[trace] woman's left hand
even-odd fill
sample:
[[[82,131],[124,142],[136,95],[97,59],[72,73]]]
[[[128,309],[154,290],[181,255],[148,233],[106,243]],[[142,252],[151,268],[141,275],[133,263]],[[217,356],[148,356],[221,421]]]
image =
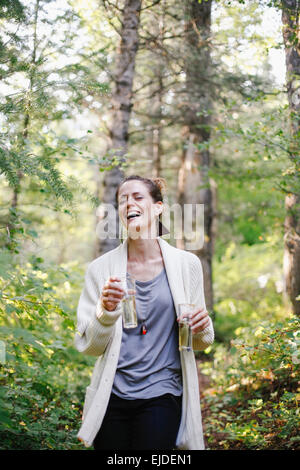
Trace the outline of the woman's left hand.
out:
[[[210,323],[210,319],[209,315],[207,311],[206,310],[205,312],[203,307],[190,315],[190,323],[192,331],[192,334],[196,334],[208,327]]]

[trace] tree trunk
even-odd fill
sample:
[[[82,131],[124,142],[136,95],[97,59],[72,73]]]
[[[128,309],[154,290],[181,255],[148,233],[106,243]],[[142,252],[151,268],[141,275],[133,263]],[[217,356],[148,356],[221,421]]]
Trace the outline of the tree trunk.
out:
[[[163,134],[162,130],[163,108],[164,86],[164,77],[165,61],[157,58],[155,74],[157,79],[154,84],[155,88],[157,85],[157,90],[153,107],[155,116],[155,123],[152,132],[152,141],[153,145],[152,149],[153,165],[153,177],[161,177],[163,147],[162,149],[162,140]],[[162,11],[158,18],[158,20],[154,26],[154,33],[156,36],[156,42],[160,50],[163,51],[163,42],[165,30],[165,2],[162,2]]]
[[[300,120],[300,70],[299,21],[300,5],[299,0],[282,0],[282,9],[283,37],[285,46],[286,64],[286,78],[290,115],[291,141],[293,142],[290,147],[290,157],[295,167],[295,174],[299,175],[300,167],[298,142],[299,144]],[[294,314],[300,315],[300,299],[296,300],[300,295],[300,198],[299,194],[288,194],[285,200],[286,216],[284,226],[285,231],[284,240],[284,271],[286,290],[292,305]]]
[[[161,128],[159,125],[152,129],[152,145],[153,167],[153,177],[159,177],[161,174],[161,162],[162,152],[161,137],[162,139],[161,132]]]
[[[161,123],[162,119],[163,91],[163,80],[161,67],[157,72],[158,76],[158,91],[155,100],[154,108],[156,112],[155,113],[157,117],[157,123],[153,126],[152,133],[152,145],[153,177],[157,177],[161,176],[162,158],[163,151],[162,146],[162,128]]]
[[[116,57],[115,85],[112,100],[112,115],[110,127],[110,141],[108,152],[113,155],[120,157],[120,163],[111,170],[106,172],[104,177],[102,202],[105,204],[110,204],[114,206],[117,214],[117,206],[115,200],[117,188],[124,175],[121,166],[123,160],[122,156],[126,153],[128,144],[128,133],[129,123],[132,105],[132,94],[136,54],[137,54],[139,37],[138,32],[141,6],[142,0],[126,0],[123,8],[121,38]],[[119,242],[119,238],[105,238],[98,241],[98,256],[118,246]],[[119,219],[117,215],[116,224],[118,236]]]
[[[210,154],[208,144],[210,136],[211,107],[210,78],[211,69],[210,46],[211,22],[211,10],[212,0],[198,2],[198,0],[186,0],[185,50],[186,86],[186,101],[184,105],[184,114],[185,126],[183,130],[184,144],[181,167],[179,173],[179,201],[181,205],[190,203],[197,204],[204,204],[204,238],[202,246],[191,250],[201,259],[203,266],[205,295],[207,307],[210,311],[213,307],[212,266],[213,243],[215,208],[213,204],[217,197],[212,193],[215,189],[209,177],[208,172],[210,164]],[[190,216],[195,223],[195,211],[189,215],[184,212],[184,222]],[[187,233],[185,233],[183,242],[185,249],[188,249]],[[193,226],[193,233],[197,228]]]

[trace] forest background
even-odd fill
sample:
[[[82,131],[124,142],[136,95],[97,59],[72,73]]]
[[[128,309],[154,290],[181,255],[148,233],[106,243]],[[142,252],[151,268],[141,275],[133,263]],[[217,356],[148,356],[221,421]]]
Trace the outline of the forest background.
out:
[[[103,203],[113,203],[114,191],[123,174],[164,177],[168,184],[168,204],[203,203],[205,244],[197,253],[203,264],[207,307],[213,319],[216,336],[214,344],[197,355],[206,449],[299,449],[299,315],[300,311],[299,134],[300,76],[299,49],[299,1],[276,1],[116,0],[4,0],[0,2],[0,285],[0,351],[1,373],[0,406],[0,449],[85,449],[76,437],[80,424],[85,389],[88,385],[96,357],[82,356],[74,347],[76,309],[88,263],[119,241],[102,241],[97,237],[97,225],[104,215]],[[187,240],[168,240],[183,249]]]

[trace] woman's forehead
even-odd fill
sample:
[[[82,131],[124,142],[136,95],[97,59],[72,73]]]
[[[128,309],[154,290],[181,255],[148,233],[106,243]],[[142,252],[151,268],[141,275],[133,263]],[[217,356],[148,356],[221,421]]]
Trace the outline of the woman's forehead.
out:
[[[133,181],[128,181],[122,184],[119,191],[119,197],[122,195],[128,195],[133,193],[138,192],[142,194],[149,194],[148,188],[147,187],[143,182],[135,180],[131,180]]]

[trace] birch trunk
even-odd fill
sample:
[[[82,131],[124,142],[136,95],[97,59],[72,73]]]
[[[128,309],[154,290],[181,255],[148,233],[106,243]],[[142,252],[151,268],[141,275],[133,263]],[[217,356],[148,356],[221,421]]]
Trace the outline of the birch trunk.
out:
[[[115,84],[111,103],[112,105],[112,115],[110,127],[110,141],[108,151],[121,158],[119,162],[123,161],[122,156],[127,152],[128,142],[128,133],[129,123],[132,105],[132,94],[136,55],[138,50],[138,46],[139,38],[138,33],[142,0],[126,0],[123,7],[121,37],[116,56],[116,71],[114,76]],[[117,206],[115,202],[115,197],[118,186],[124,175],[120,165],[118,165],[111,170],[105,173],[103,184],[103,193],[102,202],[105,204],[112,204],[115,208],[117,215]],[[96,251],[98,256],[114,248],[119,245],[119,238],[107,238],[98,241]],[[116,225],[118,235],[118,218],[117,216]]]
[[[185,54],[186,60],[186,101],[184,107],[184,114],[185,126],[183,130],[184,146],[178,184],[179,188],[179,201],[181,205],[189,203],[198,204],[204,204],[204,240],[203,247],[191,250],[201,259],[204,273],[204,285],[207,308],[211,310],[213,306],[212,269],[213,237],[215,230],[214,224],[216,195],[215,186],[209,177],[208,172],[210,164],[210,154],[208,146],[210,131],[211,94],[209,81],[211,68],[210,51],[211,17],[211,10],[212,0],[200,3],[196,0],[186,0]],[[181,247],[187,247],[186,233]],[[195,220],[195,212],[193,212],[193,220]],[[187,216],[185,213],[185,222]]]
[[[155,69],[156,79],[155,86],[157,90],[153,106],[155,118],[155,123],[152,132],[152,140],[153,148],[152,146],[153,177],[157,177],[161,176],[162,166],[163,147],[162,145],[163,131],[162,127],[163,113],[163,101],[165,92],[164,89],[164,83],[165,63],[163,55],[160,59],[157,58]],[[156,40],[159,50],[163,51],[164,46],[165,22],[165,7],[166,9],[165,1],[161,1],[162,10],[153,27],[156,36]]]

